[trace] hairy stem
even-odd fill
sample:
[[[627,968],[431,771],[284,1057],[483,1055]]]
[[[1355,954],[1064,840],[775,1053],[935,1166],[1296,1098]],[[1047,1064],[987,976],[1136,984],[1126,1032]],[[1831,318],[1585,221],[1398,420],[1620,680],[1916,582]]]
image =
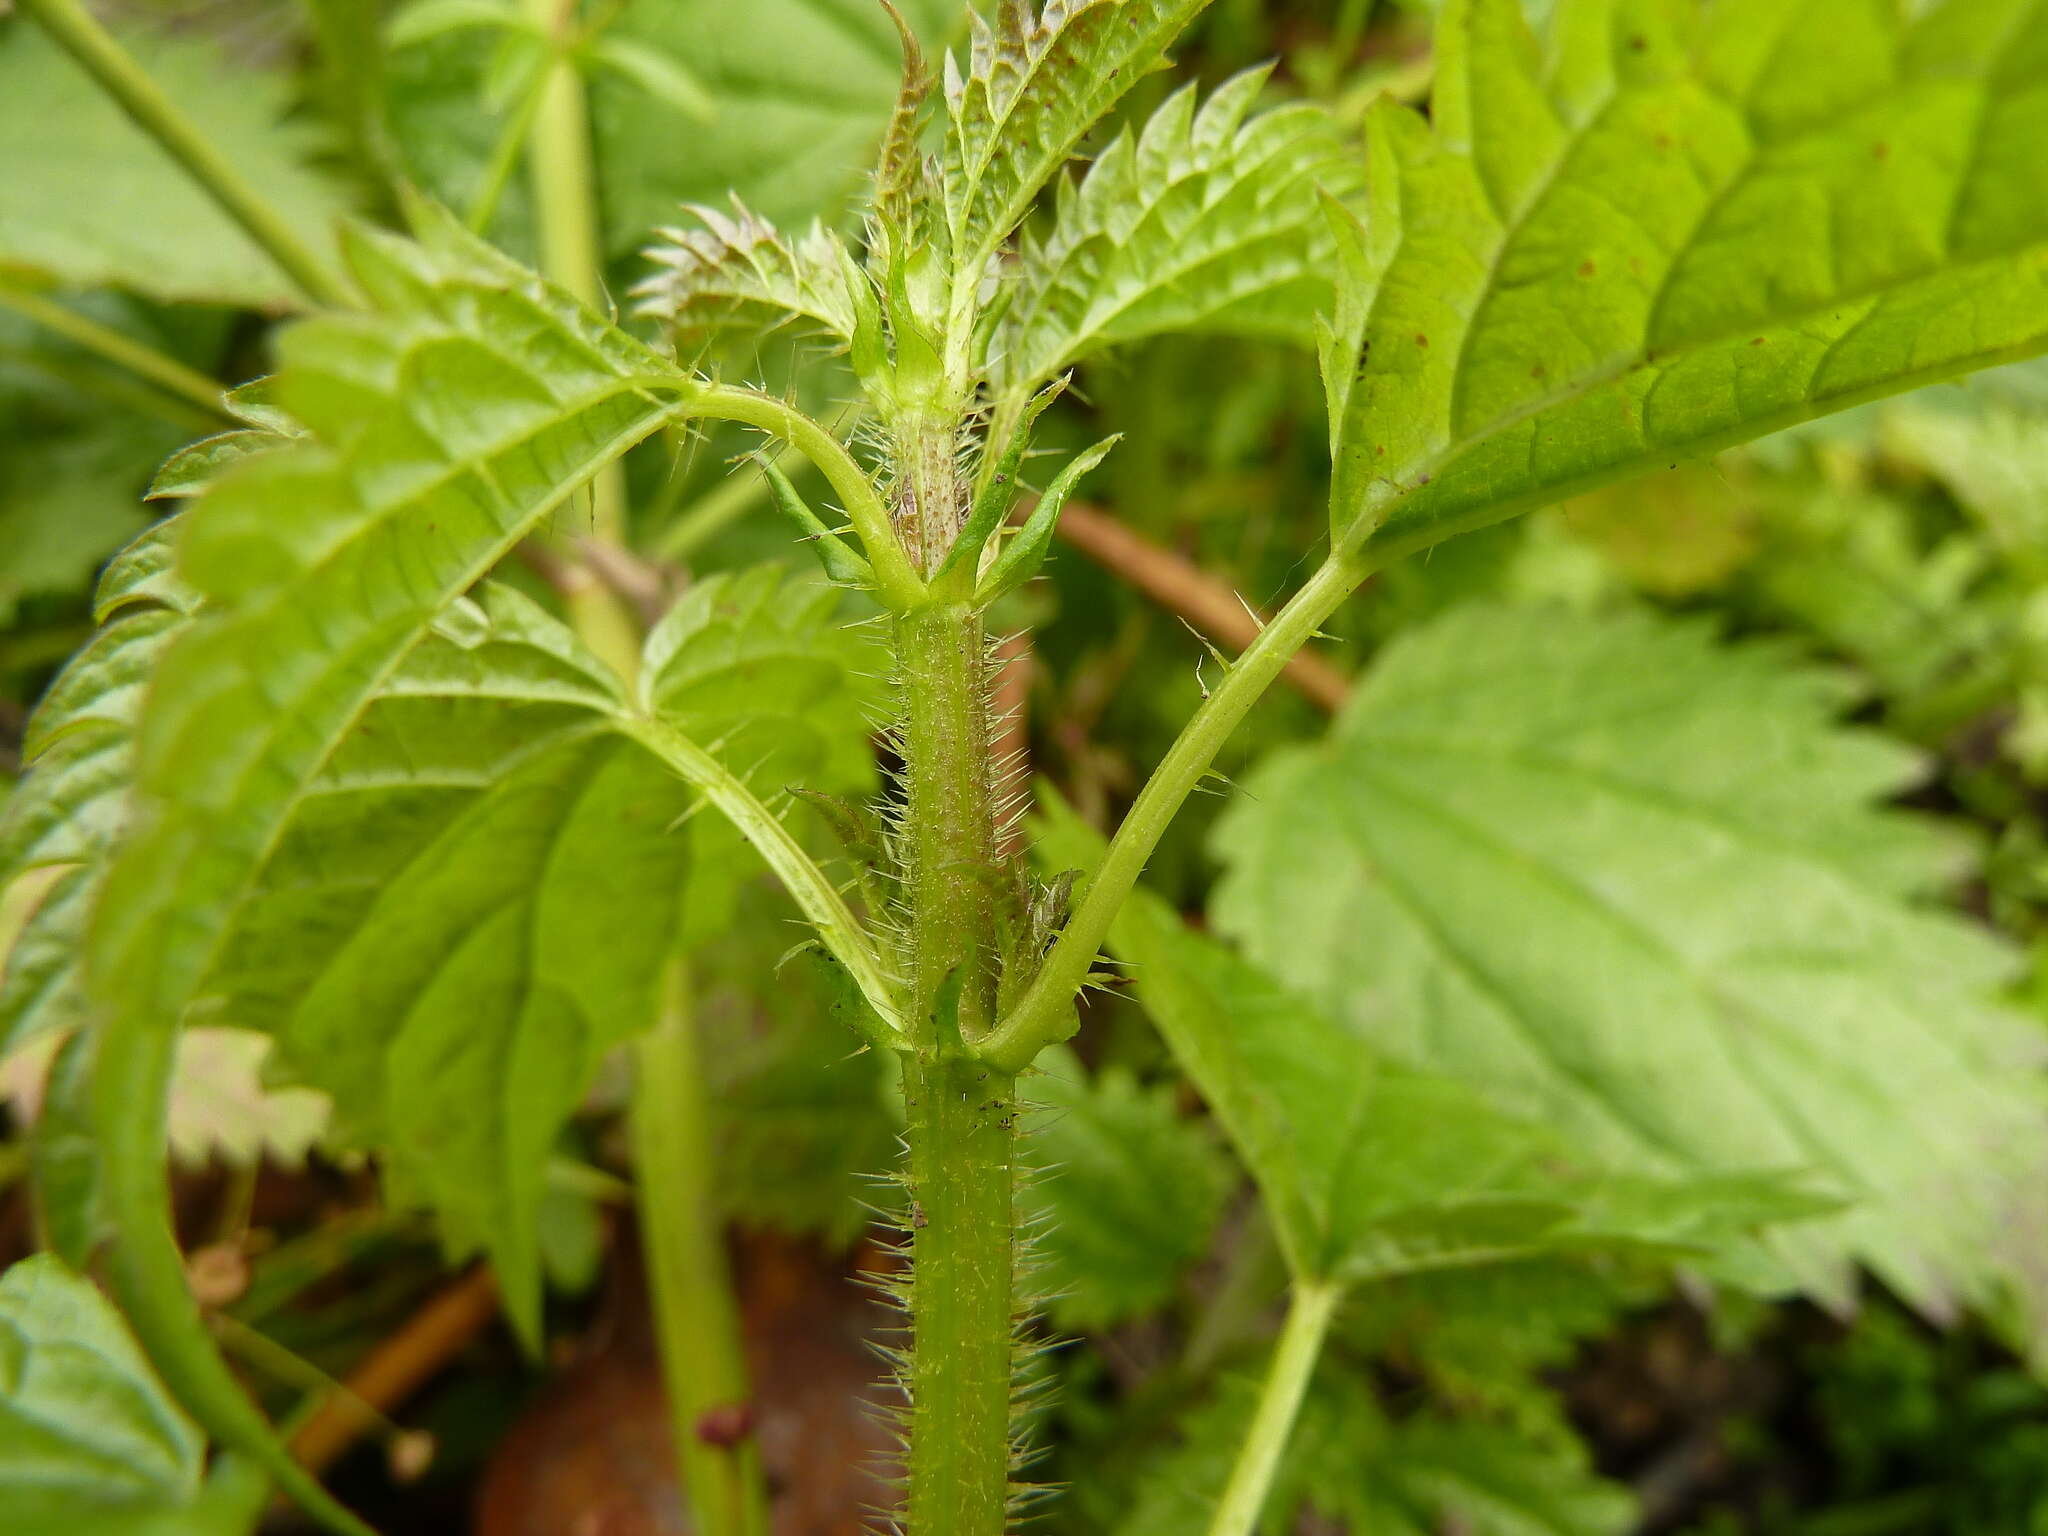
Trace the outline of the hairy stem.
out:
[[[979,615],[964,604],[935,604],[897,617],[894,637],[904,693],[902,739],[905,802],[898,849],[909,906],[909,943],[916,1035],[904,1067],[912,1253],[907,1528],[917,1536],[992,1536],[1005,1528],[1009,1481],[1014,1269],[1014,1113],[1011,1076],[966,1058],[961,1047],[992,1023],[996,975],[996,917],[1005,871],[997,849],[985,642]]]
[[[662,1017],[655,1029],[637,1040],[630,1120],[638,1205],[677,1465],[698,1532],[761,1536],[767,1531],[767,1507],[757,1446],[748,1423],[749,1386],[717,1203],[707,1100],[686,967],[678,959],[665,979]],[[721,1414],[733,1422],[718,1427]]]
[[[906,1061],[904,1078],[912,1232],[912,1351],[906,1383],[910,1394],[907,1531],[916,1536],[992,1536],[1006,1529],[1013,1357],[1014,1217],[1013,1172],[1015,1149],[1013,1078],[967,1061],[915,1056]]]
[[[254,240],[311,300],[331,307],[347,307],[353,299],[334,271],[300,237],[289,221],[276,210],[84,7],[79,0],[20,0],[21,5],[100,85],[123,111],[181,164],[197,185]]]
[[[1328,1281],[1298,1282],[1257,1408],[1209,1530],[1209,1536],[1252,1536],[1295,1422],[1342,1289]]]
[[[976,1047],[979,1057],[1004,1071],[1019,1072],[1047,1044],[1070,1033],[1071,1005],[1114,919],[1175,814],[1208,771],[1221,746],[1292,657],[1370,572],[1360,560],[1332,555],[1228,669],[1149,778],[1118,829],[1084,899],[1028,989],[1007,1018]]]
[[[866,472],[830,430],[796,408],[758,391],[727,386],[712,386],[693,404],[693,415],[748,424],[795,447],[822,472],[859,538],[876,577],[879,598],[898,613],[915,607],[927,599],[926,584],[913,568],[896,536],[889,512]]]
[[[48,330],[90,350],[218,420],[231,423],[235,420],[223,404],[223,386],[217,381],[119,331],[33,291],[12,284],[0,283],[0,308],[11,309]]]

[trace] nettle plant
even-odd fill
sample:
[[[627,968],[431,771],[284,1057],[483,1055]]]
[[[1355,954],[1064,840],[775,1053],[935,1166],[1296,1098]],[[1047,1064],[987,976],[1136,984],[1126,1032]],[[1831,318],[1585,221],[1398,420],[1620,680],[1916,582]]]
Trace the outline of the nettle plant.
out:
[[[1019,1185],[1019,1124],[1035,1060],[1077,1031],[1077,1000],[1114,952],[1255,1180],[1292,1279],[1292,1305],[1234,1461],[1174,1528],[1256,1529],[1333,1316],[1359,1285],[1518,1254],[1633,1247],[1837,1294],[1857,1260],[1930,1309],[1973,1302],[2038,1342],[2040,1268],[2013,1247],[2028,1195],[1996,1150],[2039,1138],[2040,1098],[2015,1072],[2030,1025],[1982,999],[2005,966],[1987,939],[1909,904],[1942,855],[1869,802],[1910,777],[1900,754],[1832,726],[1833,685],[1767,657],[1726,658],[1696,632],[1485,615],[1415,636],[1381,661],[1324,746],[1276,759],[1222,824],[1221,944],[1138,888],[1149,856],[1230,735],[1294,654],[1375,571],[1459,533],[1879,396],[2048,349],[2048,19],[2037,0],[1558,0],[1539,35],[1514,0],[1448,0],[1429,110],[1374,106],[1357,147],[1316,107],[1257,108],[1263,74],[1178,91],[1075,176],[1066,164],[1204,7],[1198,0],[1002,0],[935,80],[907,27],[903,84],[855,236],[716,213],[667,238],[639,298],[661,344],[604,315],[589,250],[548,233],[541,276],[417,202],[410,237],[351,227],[339,267],[252,192],[72,0],[21,0],[267,249],[318,308],[281,333],[276,373],[227,397],[244,426],[175,457],[157,489],[190,502],[112,562],[98,588],[98,632],[39,707],[0,865],[48,880],[8,973],[12,1028],[76,1027],[55,1066],[36,1159],[52,1247],[74,1267],[95,1258],[175,1401],[232,1452],[208,1495],[254,1510],[264,1474],[337,1532],[364,1529],[291,1460],[215,1350],[189,1293],[166,1203],[164,1110],[180,1027],[210,1017],[264,1027],[404,1190],[495,1264],[515,1326],[539,1333],[537,1206],[550,1151],[605,1050],[632,1040],[642,1081],[632,1118],[658,1298],[717,1260],[687,1179],[693,1064],[685,954],[721,922],[752,846],[813,930],[805,951],[861,1045],[901,1066],[903,1530],[935,1536],[1001,1532],[1024,1501],[1023,1362],[1038,1347]],[[1181,329],[1314,336],[1333,450],[1327,548],[1242,655],[1209,662],[1205,697],[1106,843],[1058,804],[1014,838],[1029,788],[998,755],[989,616],[1042,568],[1065,502],[1113,439],[1040,474],[1032,437],[1075,366],[1110,345]],[[571,586],[565,621],[491,574],[578,520],[619,538],[622,455],[712,423],[741,423],[820,470],[836,506],[813,509],[766,455],[772,491],[831,586],[760,572],[700,581],[641,634],[600,586]],[[710,339],[798,325],[841,349],[860,390],[851,442],[776,395],[692,367]],[[744,1395],[729,1314],[664,1308],[673,1389],[696,1404]],[[18,1328],[100,1340],[100,1370],[140,1369],[60,1268],[9,1281]],[[748,1457],[679,1435],[703,1529],[760,1529]],[[894,780],[870,803],[866,709],[881,709]],[[865,635],[842,628],[842,601],[879,613]]]

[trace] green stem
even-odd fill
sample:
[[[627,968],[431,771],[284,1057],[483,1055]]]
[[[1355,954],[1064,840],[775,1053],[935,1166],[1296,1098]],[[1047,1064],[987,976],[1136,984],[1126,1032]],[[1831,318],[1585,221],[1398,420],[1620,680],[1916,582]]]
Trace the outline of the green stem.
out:
[[[179,162],[202,190],[257,243],[310,299],[331,307],[348,307],[354,300],[336,275],[284,218],[77,0],[20,0],[20,4],[106,91],[124,112]]]
[[[217,419],[230,422],[234,420],[222,401],[223,385],[120,331],[33,291],[12,284],[0,283],[0,308],[11,309],[48,330],[90,350]]]
[[[1331,555],[1237,659],[1180,734],[1140,792],[1115,834],[1085,897],[1023,997],[1000,1025],[976,1046],[978,1056],[1009,1073],[1022,1070],[1044,1046],[1071,1033],[1072,1004],[1116,916],[1173,817],[1209,769],[1222,745],[1291,658],[1370,572],[1359,558]]]
[[[1011,1077],[968,1062],[911,1056],[904,1072],[911,1211],[911,1277],[912,1349],[905,1382],[910,1400],[906,1531],[919,1536],[993,1536],[1007,1529],[1013,1360],[1015,1102]]]
[[[297,1463],[217,1351],[187,1283],[166,1200],[162,1166],[169,1084],[176,1052],[177,1030],[147,1018],[111,1013],[107,1031],[92,1038],[91,1116],[102,1173],[99,1194],[107,1225],[118,1236],[102,1260],[109,1283],[158,1372],[179,1402],[219,1441],[261,1465],[279,1489],[337,1536],[376,1536],[375,1532],[341,1505],[311,1473]]]
[[[599,314],[607,309],[599,215],[591,149],[588,106],[583,78],[570,52],[577,24],[578,0],[523,0],[526,15],[554,44],[554,55],[543,65],[531,117],[529,156],[541,271]],[[612,465],[592,481],[592,535],[616,544],[626,544],[626,485],[622,465]]]
[[[0,363],[15,363],[38,372],[107,403],[153,418],[186,433],[188,440],[216,433],[221,427],[221,418],[212,411],[202,412],[125,372],[112,372],[74,354],[32,345],[0,345]]]
[[[946,603],[898,616],[895,640],[906,708],[902,731],[905,801],[898,848],[910,907],[909,942],[917,1035],[904,1067],[910,1210],[912,1349],[906,1370],[909,1410],[907,1530],[918,1536],[993,1536],[1006,1528],[1013,1363],[1015,1110],[1012,1077],[963,1056],[960,1040],[980,1035],[993,1015],[996,972],[995,916],[1004,870],[996,844],[984,638],[979,616],[966,606]]]
[[[716,1198],[709,1112],[686,968],[678,959],[665,979],[663,1015],[655,1029],[637,1040],[630,1120],[638,1203],[676,1459],[696,1531],[724,1536],[765,1536],[767,1508],[757,1444],[750,1431],[736,1426],[734,1440],[699,1433],[708,1416],[723,1410],[745,1411],[751,1396]]]
[[[879,1047],[895,1049],[906,1038],[901,1025],[902,1008],[895,985],[883,970],[865,932],[829,878],[781,822],[746,786],[708,751],[669,724],[648,716],[621,717],[616,724],[700,791],[756,849],[797,902],[834,957],[844,965],[874,1012],[869,1039]]]
[[[465,224],[474,233],[485,236],[495,216],[504,191],[519,161],[521,151],[531,136],[533,125],[543,99],[550,65],[544,65],[532,84],[521,96],[510,112],[486,164],[482,179],[465,218]]]
[[[604,302],[603,268],[586,96],[583,79],[568,51],[577,23],[577,0],[522,0],[526,16],[554,45],[554,55],[543,68],[529,147],[530,167],[537,212],[540,267],[551,279],[594,308]]]
[[[884,602],[899,613],[916,607],[927,599],[926,584],[913,568],[898,539],[889,512],[864,469],[829,430],[794,407],[758,391],[715,385],[693,404],[693,414],[753,426],[796,447],[822,472],[863,544]]]
[[[1325,1339],[1342,1288],[1328,1281],[1298,1282],[1257,1408],[1209,1530],[1209,1536],[1253,1536]]]

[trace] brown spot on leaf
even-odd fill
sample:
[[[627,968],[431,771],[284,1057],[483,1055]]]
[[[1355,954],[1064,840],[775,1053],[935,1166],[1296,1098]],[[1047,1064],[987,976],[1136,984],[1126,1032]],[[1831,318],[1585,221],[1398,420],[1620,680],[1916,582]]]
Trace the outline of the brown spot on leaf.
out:
[[[1426,334],[1418,332],[1414,339],[1417,346],[1425,348],[1430,344]]]
[[[1545,377],[1547,371],[1544,364],[1538,363],[1533,365],[1530,371],[1530,378],[1539,380]]]
[[[1580,263],[1577,269],[1578,276],[1582,278],[1589,278],[1595,275],[1597,268],[1595,262],[1589,258]]]

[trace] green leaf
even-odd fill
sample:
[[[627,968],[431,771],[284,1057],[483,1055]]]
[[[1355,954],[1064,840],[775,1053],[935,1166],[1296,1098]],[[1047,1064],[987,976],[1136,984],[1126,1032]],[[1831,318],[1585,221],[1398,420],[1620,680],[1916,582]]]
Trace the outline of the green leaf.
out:
[[[803,235],[791,241],[734,199],[730,217],[707,205],[688,208],[699,228],[665,227],[656,232],[657,243],[643,254],[663,269],[634,288],[638,313],[659,319],[685,348],[726,329],[765,330],[791,320],[820,326],[840,340],[851,340],[855,321],[846,283],[846,250],[839,237],[814,221]]]
[[[1583,1453],[1536,1443],[1484,1422],[1425,1417],[1394,1425],[1368,1468],[1356,1468],[1357,1429],[1343,1422],[1322,1430],[1332,1465],[1308,1486],[1303,1502],[1344,1519],[1350,1530],[1384,1532],[1391,1536],[1435,1536],[1450,1528],[1476,1536],[1616,1536],[1635,1527],[1635,1499],[1623,1488],[1595,1477]],[[1307,1430],[1314,1435],[1320,1427],[1311,1417]]]
[[[0,891],[32,877],[42,882],[24,924],[0,953],[0,1060],[39,1036],[58,1034],[85,1022],[89,1014],[81,967],[87,919],[127,814],[126,797],[133,769],[134,735],[146,680],[167,644],[184,626],[197,597],[164,568],[173,524],[153,528],[111,561],[97,591],[96,610],[107,622],[54,680],[29,722],[22,746],[28,769],[0,811]]]
[[[1537,1442],[1485,1421],[1453,1419],[1431,1411],[1393,1422],[1376,1400],[1369,1379],[1324,1368],[1311,1388],[1257,1529],[1272,1536],[1301,1529],[1304,1511],[1354,1532],[1388,1536],[1619,1536],[1633,1524],[1633,1501],[1624,1490],[1595,1478],[1575,1448]],[[1257,1383],[1232,1377],[1212,1399],[1182,1421],[1182,1444],[1152,1458],[1142,1468],[1115,1536],[1178,1536],[1206,1525],[1255,1407]]]
[[[1363,172],[1331,116],[1314,106],[1295,104],[1246,119],[1271,71],[1257,68],[1227,80],[1197,111],[1193,84],[1174,92],[1136,135],[1127,130],[1097,158],[1079,184],[1061,180],[1057,219],[1047,238],[1025,237],[1018,288],[991,349],[999,387],[1021,394],[1101,348],[1167,332],[1216,332],[1313,342],[1316,316],[1331,307],[1337,246],[1317,193],[1355,199]]]
[[[1349,225],[1352,263],[1323,359],[1338,452],[1331,513],[1336,541],[1380,560],[1653,467],[1663,467],[1837,408],[2048,348],[2048,163],[2038,151],[2048,114],[2048,18],[2038,0],[1953,0],[1907,8],[1888,0],[1562,0],[1539,49],[1515,0],[1454,0],[1443,17],[1432,119],[1383,101],[1368,121],[1371,197],[1363,225]]]
[[[1720,648],[1704,628],[1642,616],[1591,618],[1544,610],[1462,610],[1395,643],[1321,745],[1279,753],[1252,776],[1216,834],[1228,870],[1211,907],[1219,928],[1351,1034],[1410,1067],[1450,1074],[1499,1110],[1539,1120],[1590,1164],[1666,1179],[1714,1178],[1757,1167],[1810,1167],[1830,1192],[1859,1202],[1843,1216],[1780,1229],[1769,1240],[1810,1290],[1842,1301],[1856,1259],[1936,1317],[1964,1302],[2021,1310],[2015,1325],[2039,1346],[2047,1313],[2027,1248],[2040,1225],[2048,1101],[2029,1065],[2041,1056],[2038,1027],[1989,1001],[2015,958],[1983,930],[1913,900],[1957,871],[1951,844],[1922,823],[1873,806],[1916,777],[1912,755],[1870,733],[1840,728],[1841,683],[1764,646]]]
[[[1121,439],[1119,433],[1094,444],[1064,465],[1039,497],[1025,521],[996,554],[975,586],[973,600],[977,607],[988,607],[1037,575],[1048,555],[1061,510],[1077,485],[1105,458]]]
[[[702,83],[672,55],[625,38],[607,36],[590,45],[589,56],[594,62],[625,77],[654,99],[698,122],[710,121],[716,114],[716,107]]]
[[[935,188],[938,168],[922,149],[938,89],[917,32],[895,0],[879,0],[898,32],[903,67],[896,97],[876,158],[871,201],[877,246],[896,249],[917,238],[918,230],[939,202]]]
[[[205,986],[206,1016],[271,1031],[298,1076],[332,1096],[344,1128],[359,1141],[390,1150],[393,1181],[440,1211],[452,1250],[487,1246],[503,1280],[512,1317],[530,1329],[538,1310],[537,1213],[547,1155],[600,1050],[649,1020],[655,971],[673,930],[694,840],[667,834],[692,797],[639,756],[602,737],[608,715],[622,705],[622,685],[558,622],[513,590],[493,585],[451,608],[390,679],[300,797]],[[466,1007],[462,1053],[421,1077],[412,1062],[440,1047]],[[559,945],[583,942],[599,975],[582,978]],[[467,963],[477,992],[465,1001],[446,979]],[[567,973],[584,989],[549,1012]],[[579,923],[611,922],[600,944]],[[466,1095],[459,1115],[434,1095]],[[508,997],[506,977],[530,998]]]
[[[140,744],[137,780],[149,817],[119,859],[93,940],[110,999],[122,1016],[173,1020],[199,984],[259,869],[310,786],[435,618],[601,466],[670,420],[694,386],[653,354],[443,223],[423,246],[362,234],[350,246],[360,281],[379,312],[319,317],[284,332],[276,396],[310,436],[246,461],[186,514],[179,561],[208,605],[157,665]]]
[[[678,205],[721,205],[733,191],[771,222],[798,229],[817,217],[834,222],[860,189],[890,115],[900,76],[899,43],[882,6],[838,0],[762,0],[742,7],[727,0],[630,0],[605,27],[606,42],[658,54],[700,82],[715,114],[702,124],[679,117],[676,105],[615,70],[598,69],[589,83],[606,252],[616,259],[637,253],[657,227],[674,221]],[[391,59],[391,116],[410,172],[419,183],[455,206],[468,207],[504,124],[482,106],[480,85],[491,50],[491,40],[475,33],[437,38]],[[900,7],[923,36],[935,39],[960,19],[959,0],[916,0]],[[524,194],[516,183],[507,193],[508,215]]]
[[[477,794],[441,833],[384,878],[337,948],[316,931],[326,959],[277,1030],[285,1051],[310,1081],[330,1092],[356,1135],[388,1152],[388,1175],[402,1194],[417,1193],[435,1207],[452,1251],[486,1248],[503,1283],[509,1314],[530,1344],[539,1341],[539,1206],[556,1134],[581,1097],[602,1053],[653,1019],[660,968],[683,921],[692,843],[670,831],[695,794],[636,747],[613,738],[571,738],[532,757]],[[283,966],[292,936],[269,924],[259,953]],[[304,836],[294,851],[310,858],[316,841]]]
[[[93,1286],[47,1254],[17,1262],[0,1277],[0,1497],[11,1536],[228,1536],[252,1528],[258,1505],[245,1497],[235,1509],[201,1484],[204,1443],[197,1430],[168,1397],[118,1316]]]
[[[944,91],[949,119],[942,164],[947,219],[959,272],[978,275],[990,254],[1013,231],[1086,133],[1152,68],[1208,0],[998,0],[993,24],[971,8],[973,33],[967,72],[963,78],[951,54],[947,56]]]
[[[160,466],[147,491],[146,500],[169,500],[191,498],[211,488],[231,466],[245,459],[284,445],[290,438],[268,430],[245,428],[220,433],[179,449]]]
[[[718,113],[709,125],[687,125],[689,154],[677,154],[675,110],[631,84],[599,78],[593,82],[594,124],[605,182],[605,214],[612,250],[632,249],[679,204],[715,202],[734,189],[765,216],[785,225],[836,213],[861,186],[888,120],[901,72],[899,35],[881,6],[833,0],[765,0],[740,8],[725,0],[631,0],[609,32],[682,61],[703,84]],[[935,39],[958,22],[959,0],[913,0],[898,7],[922,36]]]
[[[1173,1084],[1140,1085],[1129,1072],[1112,1067],[1091,1075],[1071,1052],[1057,1049],[1042,1056],[1022,1092],[1031,1109],[1022,1150],[1037,1174],[1022,1202],[1041,1230],[1032,1245],[1033,1286],[1050,1299],[1047,1311],[1057,1328],[1103,1331],[1169,1301],[1185,1272],[1206,1254],[1234,1177],[1213,1136],[1179,1111]]]
[[[1784,1178],[1744,1170],[1731,1176],[1661,1179],[1590,1168],[1541,1122],[1503,1113],[1462,1081],[1392,1062],[1369,1036],[1288,991],[1258,967],[1187,927],[1162,900],[1140,888],[1111,929],[1114,949],[1130,965],[1142,1001],[1188,1075],[1212,1107],[1257,1182],[1291,1272],[1300,1280],[1350,1283],[1554,1252],[1698,1250],[1703,1255],[1765,1223],[1812,1215],[1817,1203]],[[1064,815],[1055,821],[1047,842],[1058,861],[1091,862],[1080,825]]]
[[[1507,1418],[1526,1432],[1550,1439],[1569,1439],[1572,1432],[1544,1375],[1569,1368],[1584,1342],[1613,1332],[1631,1309],[1658,1304],[1669,1288],[1664,1266],[1616,1264],[1605,1256],[1544,1255],[1526,1260],[1401,1277],[1360,1289],[1349,1298],[1337,1325],[1340,1352],[1382,1358],[1394,1369],[1426,1381],[1442,1398]]]
[[[162,300],[277,306],[297,302],[297,289],[145,131],[130,122],[78,66],[26,20],[0,21],[0,161],[9,167],[7,197],[0,204],[0,261],[41,271],[71,287],[117,284]],[[232,146],[237,169],[291,222],[324,246],[345,205],[336,185],[307,167],[318,142],[306,126],[285,121],[293,89],[289,78],[242,61],[230,62],[211,41],[122,35],[150,75],[213,143]]]
[[[873,787],[873,756],[868,742],[870,715],[880,704],[882,656],[868,637],[845,626],[839,618],[840,594],[831,586],[795,579],[773,565],[705,577],[682,595],[647,637],[639,683],[643,707],[709,745],[767,795],[793,784],[829,793],[859,794]]]
[[[179,567],[206,603],[157,664],[136,745],[136,814],[95,911],[86,963],[101,1016],[92,1098],[114,1244],[108,1271],[125,1309],[184,1403],[224,1442],[247,1453],[335,1529],[362,1531],[289,1457],[216,1355],[188,1298],[165,1210],[162,1109],[173,1070],[175,1034],[299,805],[409,652],[439,615],[598,471],[682,413],[701,386],[646,348],[429,211],[422,244],[360,232],[347,245],[366,311],[307,320],[280,335],[276,401],[308,437],[244,462],[184,515]]]
[[[697,793],[608,727],[629,705],[622,685],[557,621],[511,589],[488,584],[477,602],[457,602],[411,652],[301,797],[206,989],[208,1015],[271,1030],[301,1077],[331,1094],[351,1136],[386,1151],[396,1193],[433,1205],[452,1250],[486,1249],[500,1274],[514,1322],[537,1338],[541,1200],[548,1156],[604,1051],[654,1020],[661,963],[680,937],[721,931],[744,863],[736,837],[716,817],[694,817]],[[835,629],[836,592],[789,583],[773,567],[699,582],[650,636],[643,678],[646,708],[772,779],[801,773],[852,790],[872,775],[862,691],[850,682],[859,647]]]
[[[385,27],[385,40],[390,49],[403,49],[449,33],[467,30],[497,32],[530,29],[531,25],[517,8],[497,0],[419,0],[399,10]]]
[[[2028,564],[2048,556],[2048,406],[2048,398],[2031,398],[1990,374],[1959,387],[1918,392],[1883,411],[1879,437],[1886,453],[1925,468],[1946,486],[2003,551]],[[2048,380],[2048,368],[2031,363],[2011,372]]]

